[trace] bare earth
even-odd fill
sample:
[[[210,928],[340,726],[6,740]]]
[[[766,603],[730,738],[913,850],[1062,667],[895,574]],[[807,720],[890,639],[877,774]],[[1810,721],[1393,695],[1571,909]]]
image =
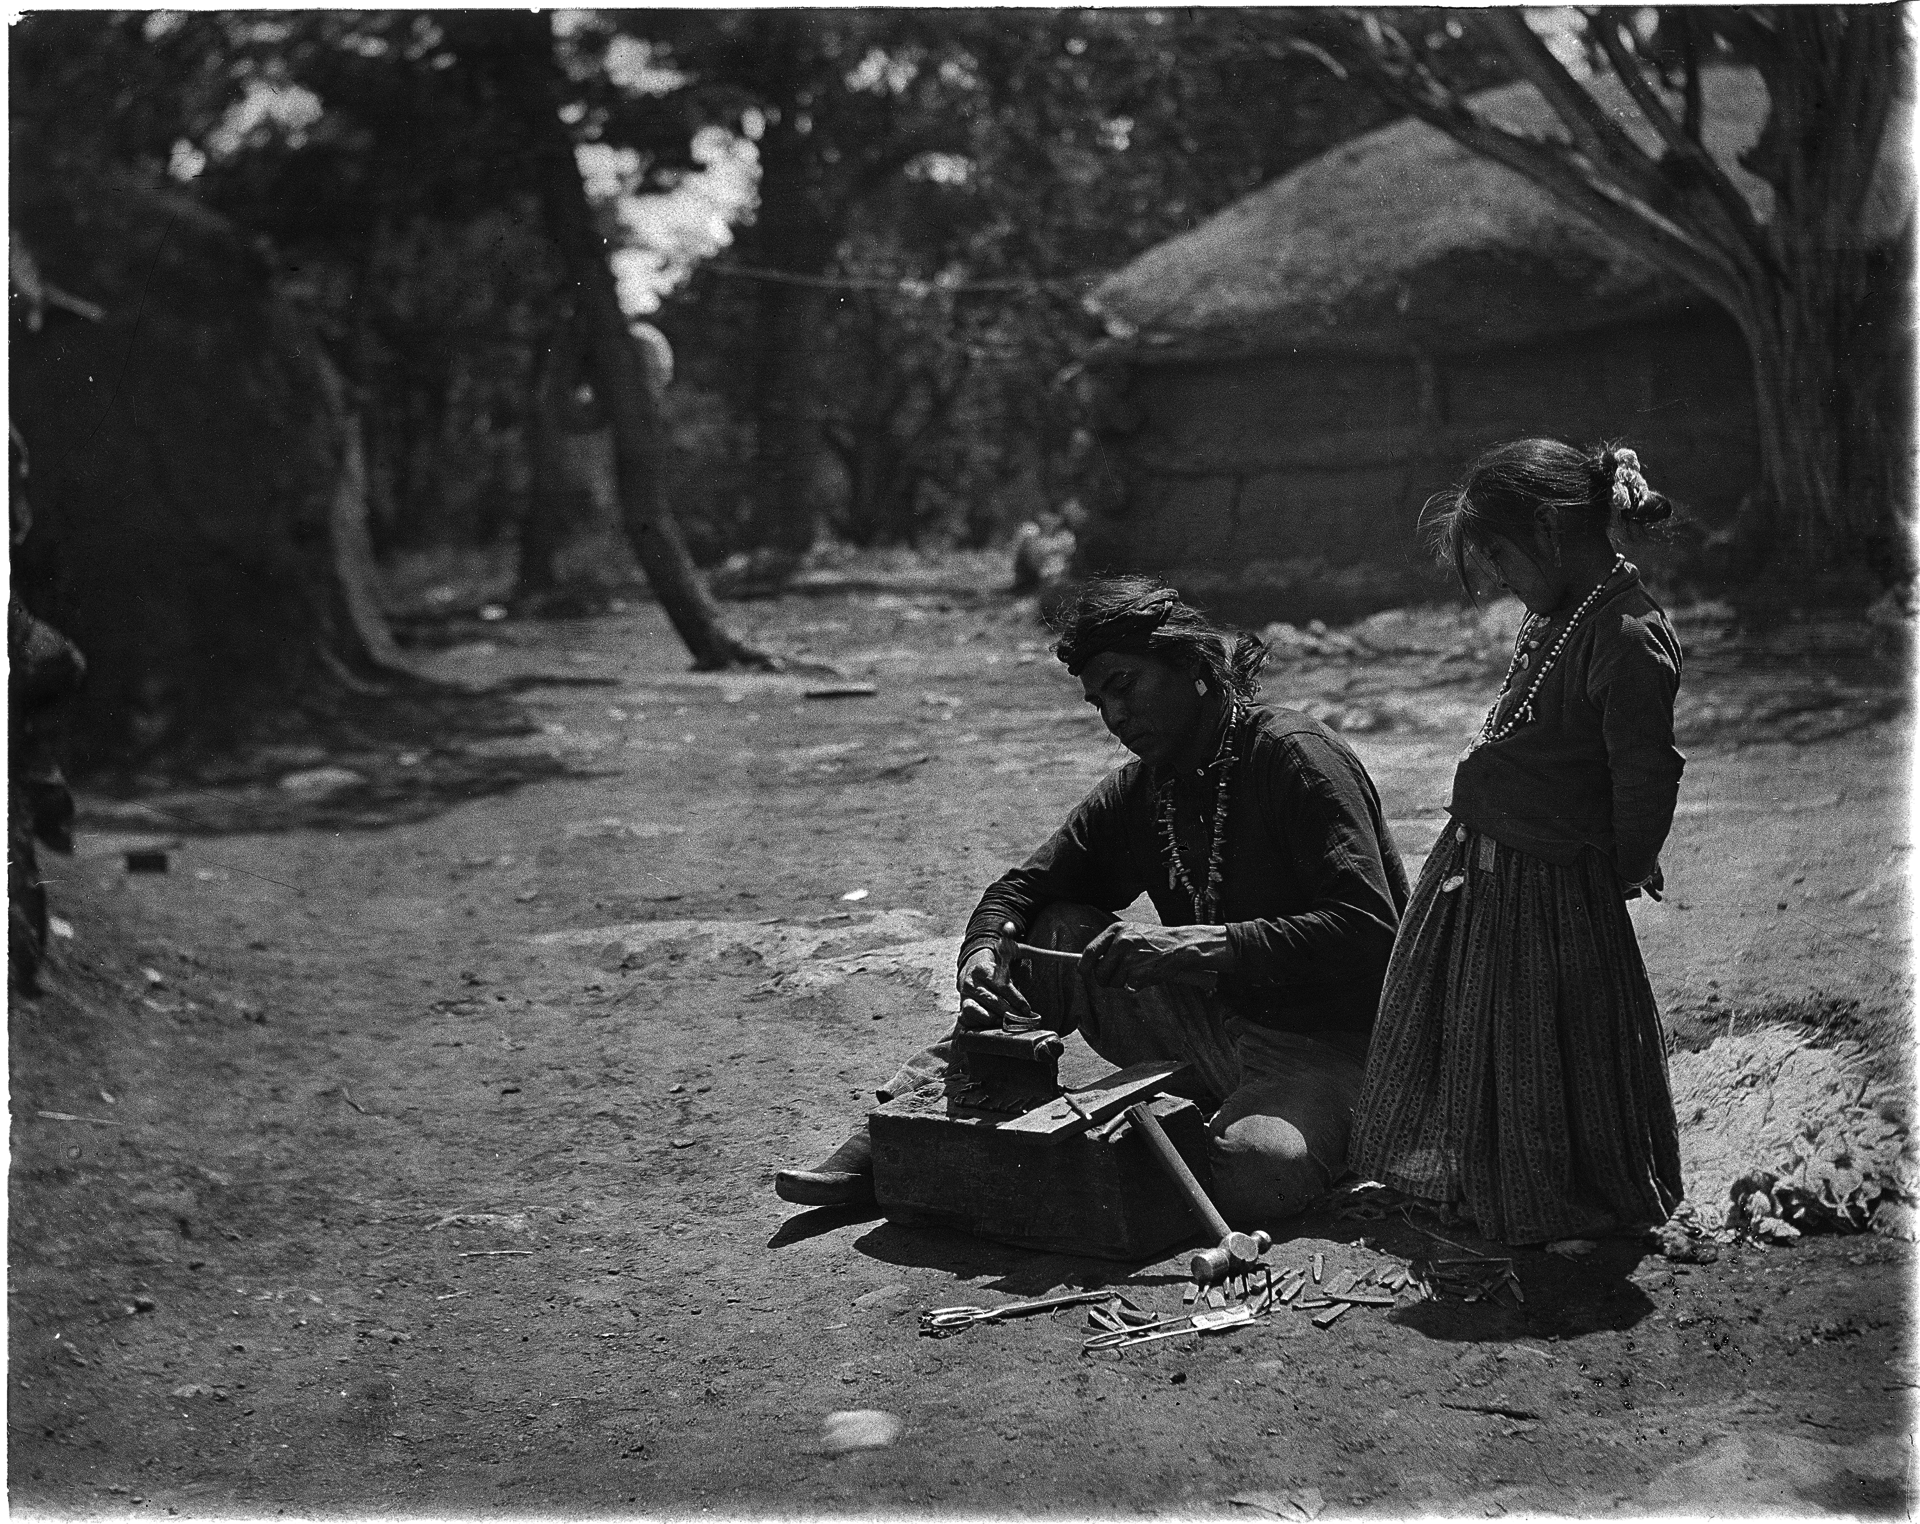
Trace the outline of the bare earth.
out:
[[[66,1513],[1235,1513],[1235,1495],[1316,1492],[1328,1513],[1907,1512],[1912,1246],[1879,1236],[1813,1238],[1686,1267],[1613,1243],[1583,1262],[1520,1253],[1523,1307],[1435,1303],[1353,1311],[1323,1332],[1295,1313],[1236,1334],[1084,1357],[1079,1310],[927,1340],[920,1311],[1111,1282],[1157,1311],[1180,1309],[1175,1258],[1143,1267],[1043,1256],[846,1212],[794,1213],[771,1195],[771,1173],[836,1143],[901,1055],[943,1027],[956,934],[980,890],[1120,759],[1018,605],[912,591],[799,597],[735,610],[764,637],[878,685],[876,697],[806,701],[801,678],[694,676],[652,607],[574,624],[500,624],[433,658],[447,674],[493,679],[544,672],[609,681],[528,689],[537,734],[464,744],[481,755],[565,759],[568,773],[433,812],[312,810],[284,829],[184,835],[164,876],[125,873],[126,813],[100,809],[76,859],[54,863],[56,911],[74,924],[45,998],[13,1005],[9,1468],[15,1508]],[[1634,912],[1676,1042],[1781,1022],[1866,1044],[1884,1077],[1902,1072],[1908,1038],[1906,728],[1887,658],[1736,649],[1701,632],[1682,717],[1691,762],[1668,860],[1669,902]],[[1336,716],[1373,772],[1413,867],[1436,833],[1453,759],[1498,680],[1492,657],[1332,652],[1280,662],[1268,693]],[[1434,1250],[1416,1223],[1320,1217],[1293,1226],[1275,1261],[1355,1270]],[[146,835],[226,801],[228,824],[295,797],[269,786],[159,801]],[[904,1424],[890,1446],[830,1454],[826,1415],[870,1408]],[[371,741],[338,764],[385,778],[403,765]]]

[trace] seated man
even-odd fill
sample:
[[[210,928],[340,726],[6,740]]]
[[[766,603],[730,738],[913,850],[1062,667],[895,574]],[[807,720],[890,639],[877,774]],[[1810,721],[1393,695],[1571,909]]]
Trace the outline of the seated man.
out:
[[[1371,780],[1349,746],[1304,714],[1254,703],[1265,647],[1250,635],[1230,636],[1156,581],[1127,577],[1092,580],[1062,615],[1057,653],[1111,731],[1137,758],[1103,780],[1046,844],[986,890],[968,925],[960,957],[961,1028],[1030,1022],[1081,1034],[1097,1054],[1120,1066],[1161,1058],[1190,1062],[1208,1110],[1214,1200],[1229,1221],[1262,1226],[1300,1210],[1344,1173],[1350,1118],[1362,1081],[1367,1042],[1408,884]],[[814,1169],[780,1171],[775,1188],[784,1199],[814,1206],[872,1200],[872,1153],[864,1127]],[[1029,944],[1084,953],[1077,967],[1052,961],[1001,988],[992,981],[996,932],[1010,920]],[[944,1080],[951,1038],[910,1060],[881,1093],[883,1099]],[[1120,923],[1113,915],[1147,892],[1163,924]]]

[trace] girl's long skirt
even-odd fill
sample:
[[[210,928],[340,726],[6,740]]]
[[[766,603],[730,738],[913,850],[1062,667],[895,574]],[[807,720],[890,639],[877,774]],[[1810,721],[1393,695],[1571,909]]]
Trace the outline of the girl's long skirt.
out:
[[[1678,1139],[1656,1006],[1611,863],[1593,850],[1568,867],[1527,856],[1451,821],[1426,863],[1394,946],[1355,1120],[1351,1164],[1360,1176],[1464,1210],[1487,1237],[1519,1245],[1664,1223],[1682,1196]]]

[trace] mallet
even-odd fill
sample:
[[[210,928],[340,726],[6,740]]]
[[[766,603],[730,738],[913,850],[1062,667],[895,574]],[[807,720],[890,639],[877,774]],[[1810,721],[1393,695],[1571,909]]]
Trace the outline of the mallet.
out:
[[[995,958],[991,981],[995,988],[1004,991],[1010,987],[1013,964],[1023,958],[1037,958],[1078,963],[1080,955],[1029,946],[1016,940],[1017,927],[1010,919],[1002,923],[995,947]],[[1009,1032],[1034,1030],[1039,1027],[1039,1017],[1017,1017],[1009,1013],[1002,1023]]]
[[[1161,1165],[1218,1241],[1215,1247],[1194,1253],[1189,1263],[1190,1278],[1198,1285],[1218,1284],[1250,1270],[1273,1242],[1264,1229],[1251,1234],[1231,1230],[1145,1102],[1127,1108],[1126,1117],[1143,1135]]]
[[[1058,951],[1028,945],[1016,940],[1018,928],[1011,920],[1002,923],[995,950],[996,958],[993,977],[996,985],[1003,986],[1011,974],[1012,965],[1022,958],[1036,958],[1075,963],[1080,962],[1081,954]]]

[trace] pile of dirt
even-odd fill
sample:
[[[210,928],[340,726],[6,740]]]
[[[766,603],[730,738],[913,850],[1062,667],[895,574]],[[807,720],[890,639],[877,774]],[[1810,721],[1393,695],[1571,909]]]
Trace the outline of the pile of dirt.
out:
[[[1284,622],[1270,623],[1260,632],[1276,659],[1297,659],[1304,656],[1371,658],[1385,656],[1429,656],[1461,658],[1476,664],[1503,665],[1510,655],[1525,611],[1517,599],[1503,598],[1479,607],[1456,604],[1425,604],[1381,611],[1342,629],[1330,629],[1318,619],[1301,628]]]
[[[1863,1205],[1876,1230],[1912,1238],[1912,1202],[1920,1197],[1920,1158],[1910,1134],[1910,1102],[1897,1088],[1869,1074],[1866,1049],[1852,1042],[1812,1047],[1804,1030],[1771,1025],[1721,1037],[1697,1052],[1676,1053],[1669,1062],[1687,1197],[1703,1226],[1717,1227],[1746,1219],[1746,1200],[1755,1186],[1781,1200],[1784,1193],[1828,1206],[1831,1220],[1850,1202]]]
[[[952,981],[962,935],[934,935],[930,917],[915,909],[890,909],[875,913],[840,912],[797,926],[775,918],[757,921],[686,919],[657,920],[547,933],[533,939],[537,945],[585,956],[596,967],[609,972],[668,967],[683,977],[751,968],[766,975],[747,998],[806,998],[858,974],[894,979],[917,989],[933,990],[943,1013],[957,1015],[960,999]]]

